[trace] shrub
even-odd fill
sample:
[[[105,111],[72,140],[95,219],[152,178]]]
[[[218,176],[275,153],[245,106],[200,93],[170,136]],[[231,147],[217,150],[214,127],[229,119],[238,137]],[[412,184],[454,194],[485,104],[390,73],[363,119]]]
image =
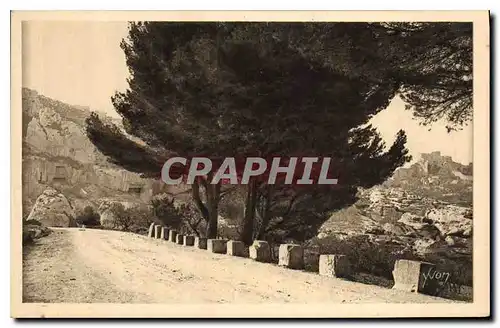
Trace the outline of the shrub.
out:
[[[151,209],[143,206],[141,207],[135,207],[129,208],[125,210],[129,219],[131,222],[128,227],[127,231],[131,231],[137,233],[143,234],[147,234],[147,232],[151,219],[152,214]]]
[[[404,245],[396,244],[390,241],[382,241],[372,242],[367,235],[351,236],[346,239],[331,236],[321,239],[312,239],[305,247],[304,254],[305,270],[317,271],[319,254],[341,254],[349,257],[355,277],[350,279],[366,283],[372,283],[386,287],[393,281],[392,273],[396,260],[403,259],[431,262],[441,271],[451,273],[449,282],[437,296],[463,300],[471,300],[470,292],[472,284],[472,257],[450,258],[444,253],[433,253],[423,256],[416,255],[411,248]],[[369,279],[362,274],[369,274],[385,279],[378,281],[373,276]],[[371,279],[371,282],[366,281]]]
[[[312,240],[312,245],[318,247],[319,254],[339,254],[348,256],[354,272],[362,272],[377,275],[389,279],[393,279],[392,273],[394,266],[396,260],[401,259],[420,260],[410,250],[401,245],[395,245],[389,242],[379,242],[375,244],[369,240],[367,236],[360,235],[351,237],[347,239],[343,239],[332,236],[328,238]]]
[[[152,198],[151,203],[154,217],[158,219],[162,224],[170,228],[175,229],[179,229],[182,223],[182,218],[181,214],[179,210],[175,205],[174,199],[166,196],[160,197]]]
[[[137,206],[126,208],[123,204],[119,203],[113,203],[108,210],[112,215],[114,220],[112,228],[125,231],[140,231],[147,228],[151,217],[151,212],[148,208]]]
[[[205,222],[203,220],[196,207],[191,202],[181,202],[177,203],[174,198],[164,195],[160,195],[154,198],[151,202],[154,217],[164,225],[168,227],[176,230],[183,234],[194,234],[198,236],[204,235]]]
[[[93,207],[89,206],[86,206],[81,213],[77,214],[76,219],[77,224],[79,225],[83,225],[91,227],[92,226],[99,226],[100,224],[100,215],[95,211]]]

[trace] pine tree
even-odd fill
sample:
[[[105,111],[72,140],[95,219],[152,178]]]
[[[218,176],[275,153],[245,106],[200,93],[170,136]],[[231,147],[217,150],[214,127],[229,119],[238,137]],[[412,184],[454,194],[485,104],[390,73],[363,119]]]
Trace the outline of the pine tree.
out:
[[[460,129],[471,121],[472,117],[473,77],[473,48],[472,23],[460,22],[435,22],[431,23],[393,23],[373,24],[371,28],[380,46],[376,52],[369,48],[364,54],[371,56],[377,55],[382,66],[387,67],[385,76],[400,84],[399,94],[406,104],[406,108],[412,111],[415,117],[424,125],[430,126],[435,122],[441,120],[446,122],[448,131]]]
[[[321,156],[334,158],[343,173],[337,187],[315,186],[298,191],[290,186],[270,186],[255,180],[250,180],[242,238],[247,244],[254,237],[279,226],[311,232],[318,221],[325,220],[324,213],[352,204],[357,187],[374,185],[383,181],[399,166],[408,160],[404,133],[400,132],[394,144],[387,151],[376,130],[366,124],[371,117],[386,107],[400,87],[397,81],[381,78],[370,71],[366,75],[361,74],[360,48],[369,46],[377,50],[376,39],[358,36],[373,33],[368,24],[335,23],[163,23],[146,22],[131,24],[128,38],[122,45],[131,74],[128,91],[113,96],[113,104],[122,117],[126,134],[114,126],[105,124],[94,114],[88,119],[87,135],[111,161],[131,171],[158,178],[164,161],[171,156],[193,157],[203,155],[212,158],[260,156]],[[207,222],[207,237],[214,238],[217,232],[218,205],[223,186],[209,184],[213,172],[206,177],[197,179],[192,187],[193,200]],[[257,229],[255,215],[263,200],[268,198],[268,211],[260,218],[267,221]],[[294,215],[303,215],[308,208],[314,208],[314,225],[304,214],[298,221]]]

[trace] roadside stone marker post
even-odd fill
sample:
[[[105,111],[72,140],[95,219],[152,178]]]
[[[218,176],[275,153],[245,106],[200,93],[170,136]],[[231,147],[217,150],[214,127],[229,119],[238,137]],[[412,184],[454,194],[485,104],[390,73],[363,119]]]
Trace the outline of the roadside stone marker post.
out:
[[[279,260],[278,265],[292,269],[303,269],[304,265],[303,254],[304,254],[303,249],[301,245],[293,244],[281,244],[279,248]]]
[[[408,260],[397,260],[394,267],[393,274],[395,283],[393,288],[406,291],[431,295],[437,295],[448,282],[451,273],[437,270],[435,265],[431,263]]]
[[[161,232],[160,238],[163,240],[168,240],[169,230],[167,227],[162,227]]]
[[[268,242],[259,240],[254,240],[253,244],[249,247],[249,257],[255,261],[267,263],[271,261],[271,255],[270,246]]]
[[[346,255],[319,255],[319,274],[323,276],[338,277],[348,277],[350,274],[350,263]]]
[[[186,235],[185,237],[184,235],[183,245],[186,246],[193,246],[194,244],[194,236],[190,235]]]
[[[148,236],[149,238],[153,238],[154,237],[154,233],[155,223],[151,223],[151,224],[148,231]]]
[[[208,239],[207,242],[207,250],[213,253],[226,254],[227,246],[227,240],[221,239]]]
[[[184,239],[184,235],[180,234],[177,234],[176,239],[176,243],[180,245],[183,245]]]
[[[227,242],[227,254],[233,256],[245,257],[245,244],[241,241],[237,241],[231,240]]]
[[[194,247],[200,249],[207,249],[207,238],[197,237],[195,237],[194,242]]]
[[[174,243],[176,242],[177,233],[178,232],[174,230],[170,230],[169,233],[169,239],[167,239],[171,242],[175,242]]]
[[[154,238],[159,239],[160,239],[162,227],[161,225],[155,225],[154,234]]]

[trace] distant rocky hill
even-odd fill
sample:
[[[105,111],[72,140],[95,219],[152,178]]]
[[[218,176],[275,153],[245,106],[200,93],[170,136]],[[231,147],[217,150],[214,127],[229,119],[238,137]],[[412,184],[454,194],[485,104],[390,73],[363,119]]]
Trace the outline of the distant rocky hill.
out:
[[[148,201],[157,188],[161,188],[161,184],[156,181],[141,178],[138,174],[129,172],[107,162],[105,157],[99,152],[86,136],[84,126],[86,117],[91,113],[87,107],[69,105],[49,98],[39,94],[33,90],[22,88],[22,124],[23,148],[22,153],[23,213],[24,217],[29,213],[37,197],[50,187],[54,188],[62,192],[70,201],[73,207],[80,208],[86,205],[92,205],[97,208],[103,199],[114,199],[123,201],[144,203]],[[103,119],[119,124],[119,120],[108,117],[102,114]]]
[[[465,165],[454,162],[450,156],[441,156],[440,152],[435,152],[428,154],[421,154],[420,160],[408,168],[401,168],[396,171],[392,178],[383,185],[390,188],[400,188],[406,192],[440,201],[457,205],[468,206],[472,206],[472,176],[473,168],[472,163]]]

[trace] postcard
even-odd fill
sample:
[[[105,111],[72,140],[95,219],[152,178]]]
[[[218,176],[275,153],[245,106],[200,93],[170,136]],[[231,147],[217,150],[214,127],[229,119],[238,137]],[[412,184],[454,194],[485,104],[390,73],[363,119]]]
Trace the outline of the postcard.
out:
[[[486,317],[490,316],[490,176],[489,11],[272,11],[135,11],[13,11],[12,16],[11,92],[12,106],[11,316],[17,318],[289,318]]]

